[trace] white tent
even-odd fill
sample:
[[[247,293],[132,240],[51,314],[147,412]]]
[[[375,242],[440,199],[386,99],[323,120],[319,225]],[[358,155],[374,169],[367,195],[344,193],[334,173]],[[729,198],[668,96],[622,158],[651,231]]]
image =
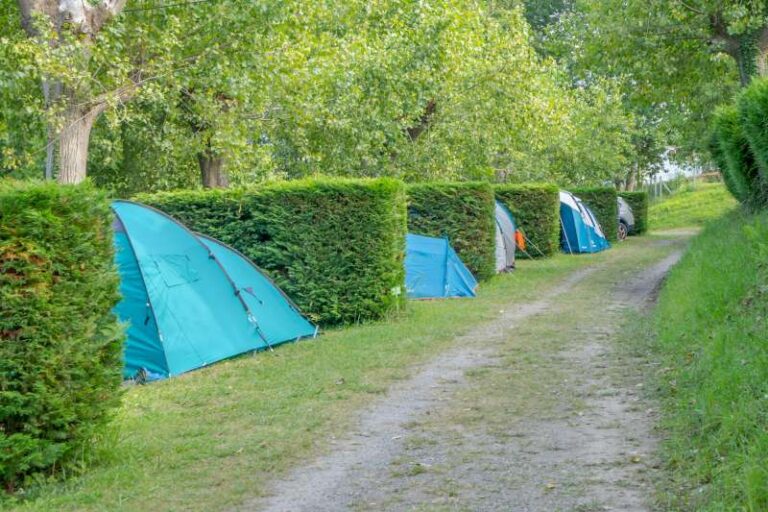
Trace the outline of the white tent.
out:
[[[496,259],[496,269],[497,273],[509,271],[515,267],[515,253],[516,249],[515,238],[515,234],[516,228],[513,216],[505,206],[496,200],[495,212],[496,234],[496,249],[495,253]]]

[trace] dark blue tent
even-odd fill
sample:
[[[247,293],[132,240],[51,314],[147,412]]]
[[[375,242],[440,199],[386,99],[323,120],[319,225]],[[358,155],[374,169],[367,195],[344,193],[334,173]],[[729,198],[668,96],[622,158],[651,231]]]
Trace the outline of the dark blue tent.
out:
[[[287,297],[244,256],[222,243],[196,235],[168,216],[147,206],[125,201],[116,201],[111,205],[116,217],[114,238],[117,264],[121,278],[122,301],[116,306],[116,312],[121,320],[129,323],[124,356],[125,360],[124,377],[132,378],[142,371],[156,378],[169,377],[243,353],[265,349],[284,342],[315,335],[317,329],[303,317]]]
[[[566,191],[560,191],[561,245],[563,251],[570,254],[579,253],[596,253],[611,247],[605,236],[600,225],[592,211],[577,197]]]
[[[477,282],[471,273],[463,263],[450,245],[447,239],[408,234],[406,242],[406,255],[405,259],[406,277],[406,289],[408,297],[420,299],[431,298],[466,297],[476,297]]]

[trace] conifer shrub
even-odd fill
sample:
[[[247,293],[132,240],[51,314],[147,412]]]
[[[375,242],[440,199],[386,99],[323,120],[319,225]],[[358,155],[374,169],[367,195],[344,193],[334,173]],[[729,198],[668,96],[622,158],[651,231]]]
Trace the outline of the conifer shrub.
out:
[[[533,257],[550,257],[559,250],[560,222],[559,210],[560,206],[559,197],[559,188],[553,184],[529,184],[513,185],[505,184],[495,186],[496,198],[502,202],[512,213],[518,225],[530,242],[527,248],[527,254]]]
[[[760,197],[761,193],[760,176],[756,159],[744,131],[738,109],[734,106],[728,106],[719,108],[714,117],[712,143],[716,147],[713,153],[721,167],[724,177],[724,181],[728,189],[738,201],[748,206],[759,206],[762,201]]]
[[[168,192],[137,196],[136,200],[162,210],[194,230],[229,244],[250,258],[276,282],[313,321],[326,325],[378,319],[391,310],[402,306],[405,299],[403,258],[405,246],[406,218],[405,190],[401,182],[389,179],[363,180],[322,179],[282,182],[245,190],[207,190]]]
[[[72,465],[109,419],[110,414],[119,403],[121,379],[123,330],[112,311],[119,299],[119,280],[113,260],[112,218],[107,197],[89,184],[70,186],[0,180],[0,483],[8,491],[16,490],[28,478]]]
[[[408,197],[408,230],[412,233],[435,237],[446,237],[464,263],[479,280],[487,279],[495,275],[495,238],[494,193],[491,185],[484,182],[430,182],[409,185],[407,189]]]

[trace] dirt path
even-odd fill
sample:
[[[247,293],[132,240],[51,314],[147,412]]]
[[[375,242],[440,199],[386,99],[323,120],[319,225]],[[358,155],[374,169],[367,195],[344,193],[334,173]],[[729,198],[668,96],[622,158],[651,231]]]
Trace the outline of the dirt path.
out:
[[[653,406],[639,396],[641,362],[616,349],[618,328],[629,312],[645,308],[665,274],[681,254],[670,247],[665,258],[639,264],[618,259],[576,272],[535,302],[511,306],[494,321],[457,340],[457,347],[439,356],[360,415],[357,428],[345,438],[334,441],[332,452],[298,469],[273,485],[271,498],[246,503],[240,510],[289,511],[392,510],[622,510],[647,510],[648,472],[654,464]],[[681,242],[659,241],[660,246]]]

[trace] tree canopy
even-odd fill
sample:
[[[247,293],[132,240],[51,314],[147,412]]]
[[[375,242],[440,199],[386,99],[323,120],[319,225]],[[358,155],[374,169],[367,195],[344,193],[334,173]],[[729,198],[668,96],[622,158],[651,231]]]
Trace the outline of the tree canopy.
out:
[[[571,0],[484,2],[469,0],[399,0],[306,2],[295,0],[164,2],[156,0],[104,0],[90,3],[86,13],[76,13],[68,0],[2,0],[0,28],[0,174],[19,176],[43,176],[46,160],[55,165],[60,182],[71,177],[68,147],[84,148],[89,176],[120,193],[194,186],[222,186],[319,174],[347,176],[393,176],[412,181],[436,179],[479,179],[515,182],[550,179],[567,185],[620,181],[652,171],[668,146],[678,147],[681,158],[704,158],[706,128],[715,105],[736,91],[743,62],[728,46],[748,39],[759,50],[765,10],[756,3],[739,11],[740,2],[678,2],[670,0]],[[86,119],[90,123],[75,141],[68,135]],[[752,52],[755,72],[761,69],[760,51]],[[74,178],[85,176],[85,160]]]

